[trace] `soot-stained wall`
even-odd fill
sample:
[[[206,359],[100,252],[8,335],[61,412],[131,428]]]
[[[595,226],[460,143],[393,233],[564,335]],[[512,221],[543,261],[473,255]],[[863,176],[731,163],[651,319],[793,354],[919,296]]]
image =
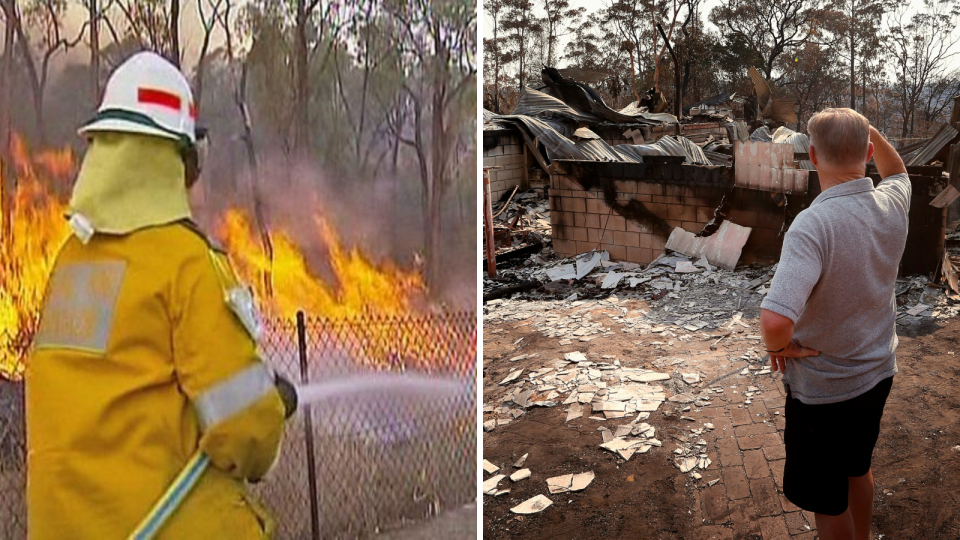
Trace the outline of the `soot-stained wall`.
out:
[[[559,160],[552,166],[550,197],[554,249],[558,256],[568,257],[595,249],[607,249],[613,259],[647,264],[663,252],[666,240],[675,226],[698,234],[712,218],[726,195],[727,220],[753,229],[739,261],[769,263],[779,259],[782,244],[779,234],[785,222],[809,206],[821,190],[815,171],[811,172],[808,194],[787,196],[758,190],[733,187],[732,170],[721,166],[702,167],[676,164],[579,162]],[[929,203],[945,185],[937,167],[908,167],[913,188],[908,239],[901,265],[901,274],[927,274],[934,271],[943,251],[946,210],[930,207]]]

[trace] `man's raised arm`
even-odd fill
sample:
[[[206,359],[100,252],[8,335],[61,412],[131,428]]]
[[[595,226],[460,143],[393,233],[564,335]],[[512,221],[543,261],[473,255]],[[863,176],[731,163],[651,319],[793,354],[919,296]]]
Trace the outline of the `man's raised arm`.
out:
[[[906,168],[901,158],[895,149],[877,129],[870,125],[870,141],[874,146],[874,161],[881,179],[885,179],[896,174],[907,173]]]

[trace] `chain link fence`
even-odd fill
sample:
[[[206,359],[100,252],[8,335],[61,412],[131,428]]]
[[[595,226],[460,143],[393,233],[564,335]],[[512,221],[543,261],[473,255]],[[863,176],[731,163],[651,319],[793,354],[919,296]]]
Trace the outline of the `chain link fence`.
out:
[[[302,396],[310,399],[288,423],[279,461],[265,480],[252,488],[275,516],[279,539],[353,538],[370,537],[383,530],[402,526],[405,522],[423,520],[476,500],[476,314],[466,312],[390,317],[366,316],[343,320],[305,317],[300,313],[296,320],[270,320],[260,344],[263,357],[280,373],[303,386]],[[22,384],[0,380],[0,538],[16,540],[26,537],[26,475]]]

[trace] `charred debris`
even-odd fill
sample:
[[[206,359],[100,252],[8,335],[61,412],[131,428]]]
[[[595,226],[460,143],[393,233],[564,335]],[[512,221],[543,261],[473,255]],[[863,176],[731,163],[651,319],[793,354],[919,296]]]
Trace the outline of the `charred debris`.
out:
[[[497,115],[485,109],[483,139],[486,212],[483,261],[485,302],[502,299],[583,301],[616,295],[648,300],[656,304],[673,302],[678,308],[660,322],[702,328],[711,326],[699,313],[729,293],[741,303],[735,310],[759,306],[779,256],[783,237],[795,216],[821,193],[817,172],[808,158],[809,137],[790,128],[797,120],[791,100],[774,98],[763,77],[751,72],[754,91],[749,97],[726,92],[686,107],[681,119],[664,112],[667,103],[653,90],[621,110],[612,110],[588,84],[576,81],[582,70],[543,68],[541,87],[524,89],[512,114]],[[933,137],[898,149],[907,166],[913,186],[909,234],[897,288],[900,324],[918,324],[923,317],[955,316],[960,300],[957,271],[960,255],[960,99],[956,98],[952,118]],[[866,173],[877,183],[880,179],[871,162]],[[495,249],[485,249],[491,235]]]

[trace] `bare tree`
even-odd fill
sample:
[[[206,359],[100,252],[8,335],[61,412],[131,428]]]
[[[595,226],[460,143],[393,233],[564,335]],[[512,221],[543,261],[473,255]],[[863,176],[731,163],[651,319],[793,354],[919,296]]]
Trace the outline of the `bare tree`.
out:
[[[490,97],[492,111],[498,114],[502,113],[501,107],[502,95],[501,81],[504,67],[513,62],[513,56],[506,43],[508,38],[499,35],[506,7],[506,0],[489,0],[483,2],[483,9],[491,20],[493,37],[489,39],[484,39],[484,49],[485,75],[493,74],[492,93]]]
[[[902,118],[901,137],[913,132],[916,111],[928,82],[941,77],[946,69],[946,61],[957,53],[953,48],[959,39],[954,30],[959,14],[954,6],[930,0],[924,0],[922,10],[910,14],[907,4],[901,4],[890,13],[887,22],[888,36],[887,45],[896,75],[893,86]]]
[[[180,49],[179,27],[180,11],[180,0],[171,0],[169,8],[164,0],[117,0],[116,5],[122,15],[126,28],[125,37],[132,39],[142,48],[152,50],[165,57],[172,63],[179,67],[182,59]]]
[[[530,51],[530,40],[532,35],[543,30],[539,19],[534,14],[532,0],[503,0],[507,9],[502,24],[507,33],[506,39],[512,46],[511,57],[518,62],[518,90],[522,91],[529,66],[527,61]]]
[[[545,64],[555,66],[560,59],[555,55],[560,38],[572,33],[579,20],[586,11],[585,7],[571,7],[569,0],[542,0],[542,7],[546,14],[542,24],[546,39],[547,51]]]
[[[620,48],[627,48],[622,45],[625,40],[633,46],[626,49],[636,55],[631,54],[631,71],[642,72],[641,63],[641,57],[646,50],[651,50],[648,43],[653,43],[653,50],[655,54],[658,35],[654,25],[644,25],[650,6],[643,0],[613,0],[603,11],[599,22],[606,27],[611,40],[614,34],[619,37]],[[634,59],[636,63],[636,68],[632,66]]]
[[[196,73],[194,81],[194,100],[198,107],[202,101],[204,73],[212,34],[216,27],[225,3],[229,4],[229,0],[196,0],[203,35],[196,68]]]
[[[763,66],[763,73],[766,79],[771,79],[776,59],[789,49],[798,47],[817,35],[819,20],[822,15],[821,0],[730,0],[712,9],[709,19],[723,31],[742,36]]]
[[[469,3],[450,5],[444,10],[432,10],[429,0],[413,0],[392,13],[402,28],[398,45],[410,60],[410,76],[403,84],[413,121],[409,132],[400,139],[415,152],[421,179],[423,205],[426,210],[425,237],[428,279],[434,280],[439,276],[441,204],[450,185],[458,158],[455,151],[465,125],[477,114],[470,104],[470,92],[475,88],[476,74],[474,51],[476,28],[476,8]]]
[[[50,62],[57,52],[66,51],[76,46],[82,39],[88,25],[86,21],[81,27],[75,37],[69,38],[63,35],[63,25],[66,3],[59,0],[35,0],[24,7],[22,15],[18,9],[17,0],[5,0],[4,7],[7,21],[12,24],[20,59],[26,72],[31,93],[34,116],[39,142],[43,146],[46,142],[46,133],[44,117],[44,98],[49,72]],[[26,24],[37,29],[35,42],[31,40],[25,29]]]

